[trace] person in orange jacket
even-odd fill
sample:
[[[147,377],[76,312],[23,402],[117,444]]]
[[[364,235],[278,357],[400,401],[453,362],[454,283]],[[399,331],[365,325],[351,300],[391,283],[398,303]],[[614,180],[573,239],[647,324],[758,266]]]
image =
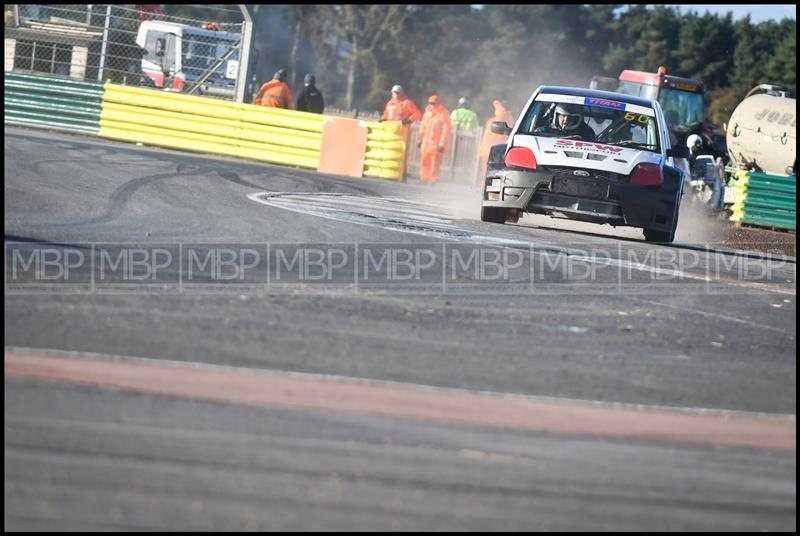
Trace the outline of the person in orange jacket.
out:
[[[390,121],[397,120],[401,121],[403,125],[408,125],[419,120],[423,116],[419,109],[413,101],[407,97],[403,89],[399,84],[392,87],[392,97],[385,106],[381,121]]]
[[[410,125],[415,122],[419,121],[422,115],[419,109],[413,101],[407,97],[401,85],[394,85],[391,90],[392,96],[386,105],[380,121],[401,121],[402,125],[401,134],[404,140],[406,148],[408,147],[410,139]],[[401,176],[405,175],[407,152],[406,150],[402,164]]]
[[[451,134],[451,121],[449,112],[441,103],[438,95],[432,95],[428,100],[428,105],[421,122],[417,137],[417,143],[421,150],[420,177],[421,182],[435,183],[438,179],[442,160],[449,143]]]
[[[262,85],[258,92],[254,101],[255,105],[288,109],[293,109],[293,101],[291,92],[288,85],[285,81],[286,79],[286,71],[280,68],[275,74],[272,80]]]
[[[482,173],[479,177],[476,177],[476,182],[480,185],[487,172],[488,159],[490,150],[492,145],[503,143],[507,142],[507,136],[491,132],[491,123],[497,121],[503,121],[511,128],[514,124],[514,116],[501,100],[493,100],[494,115],[488,119],[485,123],[479,153],[480,162],[481,166],[480,169]]]

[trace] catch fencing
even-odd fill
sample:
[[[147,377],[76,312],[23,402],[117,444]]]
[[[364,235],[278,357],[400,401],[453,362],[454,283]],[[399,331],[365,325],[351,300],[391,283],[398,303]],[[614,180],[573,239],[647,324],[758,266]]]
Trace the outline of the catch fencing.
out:
[[[465,130],[455,130],[451,137],[449,146],[444,154],[440,171],[440,180],[466,184],[472,184],[481,179],[481,172],[479,160],[479,149],[483,132],[482,128]],[[421,153],[417,145],[417,136],[420,124],[415,123],[412,127],[407,159],[407,174],[412,176],[419,177]]]
[[[364,134],[363,145],[355,147],[352,140],[329,134],[330,155],[344,155],[353,175],[400,180],[405,146],[399,122],[352,121],[319,114],[229,102],[171,92],[157,91],[111,83],[81,82],[69,79],[16,73],[6,73],[4,81],[5,123],[10,124],[90,134],[112,139],[191,151],[240,157],[278,164],[313,169],[321,168],[321,149],[327,123],[340,121],[357,123]]]
[[[230,99],[234,99],[239,50],[244,24],[233,22],[218,22],[166,15],[155,5],[92,4],[88,5],[27,5],[5,5],[5,71],[60,76],[82,81],[110,82],[123,85],[153,88],[167,88],[172,91]],[[219,18],[221,13],[235,19],[233,12],[240,13],[235,6],[217,8],[206,10],[210,17]]]

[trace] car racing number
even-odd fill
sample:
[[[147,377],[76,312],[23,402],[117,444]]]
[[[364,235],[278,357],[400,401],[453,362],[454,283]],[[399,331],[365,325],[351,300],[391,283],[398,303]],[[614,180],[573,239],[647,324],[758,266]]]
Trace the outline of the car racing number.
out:
[[[628,112],[624,114],[624,120],[631,122],[636,122],[644,124],[648,124],[647,123],[649,119],[649,116],[642,114],[636,114],[632,112]]]

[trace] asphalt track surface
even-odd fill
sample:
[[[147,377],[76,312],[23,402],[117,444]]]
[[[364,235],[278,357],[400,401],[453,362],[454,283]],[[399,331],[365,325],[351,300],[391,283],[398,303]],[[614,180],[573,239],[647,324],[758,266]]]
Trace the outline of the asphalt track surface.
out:
[[[5,526],[7,530],[731,530],[796,530],[796,264],[793,258],[730,251],[679,227],[676,245],[645,244],[639,231],[530,218],[505,226],[477,222],[476,193],[456,183],[429,185],[336,177],[300,170],[43,132],[5,128]],[[205,271],[188,278],[185,258],[223,249],[247,252],[232,280]],[[168,260],[150,280],[97,266],[132,250],[164,253]],[[81,262],[37,266],[45,252],[72,252]]]

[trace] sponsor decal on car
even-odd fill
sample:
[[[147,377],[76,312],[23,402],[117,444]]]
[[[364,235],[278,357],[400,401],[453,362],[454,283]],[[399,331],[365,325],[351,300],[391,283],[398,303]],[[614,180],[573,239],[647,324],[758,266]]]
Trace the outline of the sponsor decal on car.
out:
[[[614,109],[621,110],[625,110],[626,105],[623,103],[604,99],[600,99],[596,98],[586,97],[583,104],[594,106]]]
[[[655,116],[655,111],[651,108],[645,107],[634,104],[590,97],[542,93],[535,100],[538,102],[558,102],[603,107],[618,110],[622,110],[650,116]]]
[[[566,148],[578,150],[591,151],[613,154],[619,154],[623,152],[624,148],[590,142],[568,140],[564,139],[557,139],[553,145],[557,148]]]

